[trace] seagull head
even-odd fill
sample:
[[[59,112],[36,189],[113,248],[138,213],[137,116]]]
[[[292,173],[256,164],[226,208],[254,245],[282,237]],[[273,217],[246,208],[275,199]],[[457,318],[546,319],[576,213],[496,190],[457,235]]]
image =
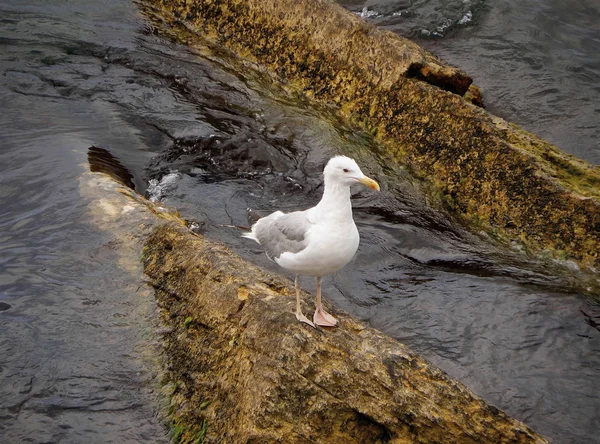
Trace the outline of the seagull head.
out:
[[[324,177],[326,182],[343,184],[349,186],[355,183],[360,183],[374,190],[379,191],[380,188],[378,183],[364,174],[354,160],[345,156],[335,156],[329,160],[324,170]]]

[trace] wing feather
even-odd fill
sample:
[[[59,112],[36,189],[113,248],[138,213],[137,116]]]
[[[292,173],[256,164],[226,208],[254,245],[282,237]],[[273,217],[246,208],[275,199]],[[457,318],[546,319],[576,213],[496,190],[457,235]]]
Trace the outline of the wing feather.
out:
[[[305,211],[300,211],[286,214],[279,212],[274,213],[257,221],[252,230],[255,237],[265,250],[268,257],[273,260],[278,258],[282,254],[286,252],[297,253],[305,249],[308,243],[308,234],[313,224],[308,219]]]

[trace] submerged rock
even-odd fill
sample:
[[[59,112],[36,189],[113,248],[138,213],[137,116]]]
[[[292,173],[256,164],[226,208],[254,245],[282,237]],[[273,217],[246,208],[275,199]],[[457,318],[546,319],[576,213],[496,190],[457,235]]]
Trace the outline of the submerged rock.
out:
[[[383,159],[409,165],[416,175],[432,186],[432,194],[475,230],[484,230],[501,240],[516,242],[535,254],[548,252],[556,258],[576,261],[581,266],[596,269],[600,264],[600,169],[564,153],[537,137],[527,133],[473,104],[482,102],[468,75],[447,65],[412,42],[389,32],[377,29],[329,0],[298,0],[291,2],[272,0],[233,0],[186,2],[175,0],[144,0],[144,11],[168,34],[189,44],[210,44],[231,49],[244,59],[259,63],[283,84],[318,103],[336,107],[340,115],[364,126],[379,137],[388,150],[379,154]]]
[[[153,283],[165,322],[174,329],[165,332],[166,354],[171,381],[171,409],[179,440],[193,443],[200,437],[206,442],[306,443],[311,442],[344,443],[410,442],[431,443],[542,443],[546,441],[527,427],[476,396],[467,388],[396,341],[342,313],[335,313],[341,325],[333,330],[314,329],[297,322],[294,313],[293,284],[244,261],[226,248],[191,233],[179,224],[173,223],[157,227],[147,239],[143,255],[145,270]],[[307,293],[304,300],[313,299]]]

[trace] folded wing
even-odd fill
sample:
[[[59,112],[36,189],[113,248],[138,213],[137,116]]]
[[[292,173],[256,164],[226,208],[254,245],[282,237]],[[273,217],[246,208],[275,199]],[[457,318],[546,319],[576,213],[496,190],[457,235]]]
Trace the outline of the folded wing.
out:
[[[308,219],[305,210],[286,214],[281,212],[274,213],[257,221],[252,228],[252,232],[255,238],[264,248],[268,257],[272,260],[276,259],[282,254],[286,252],[297,253],[305,249],[308,243],[308,235],[313,224]]]

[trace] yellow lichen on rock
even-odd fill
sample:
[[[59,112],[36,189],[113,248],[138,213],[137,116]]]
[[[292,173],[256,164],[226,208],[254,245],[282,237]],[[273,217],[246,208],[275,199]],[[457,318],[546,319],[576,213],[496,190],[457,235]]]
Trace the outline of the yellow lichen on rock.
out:
[[[179,225],[170,224],[156,228],[146,242],[144,258],[145,270],[156,289],[157,298],[167,324],[172,326],[165,338],[170,377],[176,384],[171,401],[173,421],[180,426],[180,442],[193,442],[204,425],[204,442],[256,443],[301,443],[312,442],[343,443],[503,443],[542,443],[547,442],[524,425],[474,395],[465,387],[396,341],[362,324],[344,313],[335,313],[341,325],[332,331],[312,328],[297,322],[294,313],[293,284],[247,263],[225,248],[194,235]]]

